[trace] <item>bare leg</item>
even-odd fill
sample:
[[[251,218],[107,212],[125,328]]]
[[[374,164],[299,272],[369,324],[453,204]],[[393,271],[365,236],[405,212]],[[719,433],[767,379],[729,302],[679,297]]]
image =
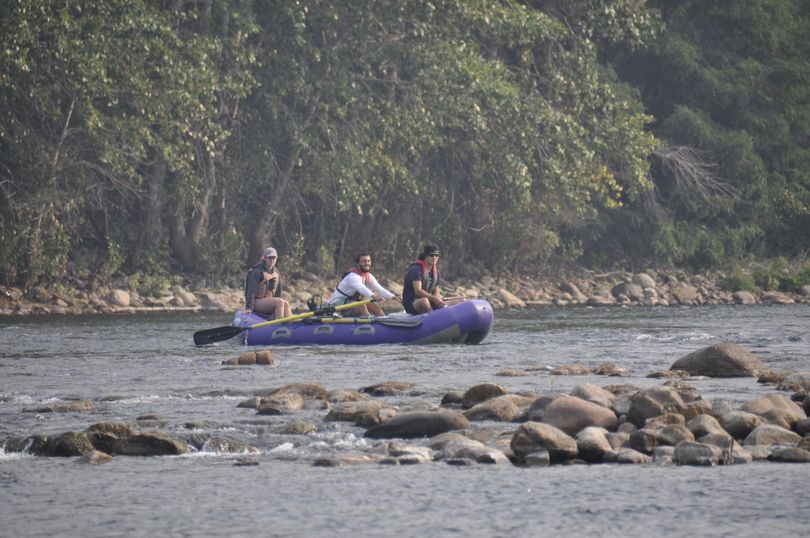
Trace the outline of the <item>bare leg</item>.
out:
[[[377,304],[373,303],[371,303],[363,306],[367,306],[367,312],[375,316],[383,316],[385,315],[383,310],[382,307]]]
[[[292,316],[290,304],[284,299],[272,297],[274,298],[270,298],[256,299],[255,304],[254,311],[258,313],[267,314],[272,316],[276,319]]]
[[[418,312],[422,314],[431,312],[433,309],[431,305],[429,300],[425,298],[420,298],[413,301],[413,308]]]

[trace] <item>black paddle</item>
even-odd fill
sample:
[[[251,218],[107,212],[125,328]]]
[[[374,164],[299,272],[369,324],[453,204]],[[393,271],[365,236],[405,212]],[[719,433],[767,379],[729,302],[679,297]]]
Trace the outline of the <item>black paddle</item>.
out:
[[[199,331],[194,333],[193,338],[195,345],[200,346],[207,345],[230,339],[244,331],[275,324],[284,323],[307,318],[318,315],[330,314],[334,312],[359,306],[372,302],[371,298],[366,300],[340,305],[326,307],[318,310],[295,315],[259,323],[246,327],[225,326]]]

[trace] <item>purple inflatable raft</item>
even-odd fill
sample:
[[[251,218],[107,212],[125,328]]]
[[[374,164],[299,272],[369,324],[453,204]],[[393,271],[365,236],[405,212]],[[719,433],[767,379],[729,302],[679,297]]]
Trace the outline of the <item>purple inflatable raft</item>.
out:
[[[290,322],[270,325],[247,330],[241,333],[243,344],[250,345],[348,345],[454,343],[479,344],[490,332],[494,319],[492,307],[487,301],[478,299],[462,302],[427,314],[415,315],[399,313],[377,318],[327,317],[311,317]],[[243,310],[238,310],[233,317],[233,327],[249,327],[268,320],[254,313],[245,314]]]

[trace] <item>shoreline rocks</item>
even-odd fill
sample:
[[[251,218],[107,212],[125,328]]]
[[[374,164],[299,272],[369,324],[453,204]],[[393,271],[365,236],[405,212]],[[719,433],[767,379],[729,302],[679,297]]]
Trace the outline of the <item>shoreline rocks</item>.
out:
[[[444,295],[465,299],[486,298],[496,309],[547,306],[582,306],[601,307],[622,306],[735,305],[810,303],[810,292],[806,286],[794,293],[766,290],[748,291],[723,289],[724,276],[720,273],[712,278],[701,275],[677,278],[670,274],[650,272],[637,273],[619,272],[600,274],[585,270],[571,276],[541,279],[510,275],[495,277],[487,275],[476,278],[442,278]],[[73,288],[60,284],[57,292],[41,286],[25,291],[19,288],[0,286],[0,316],[20,315],[117,314],[176,311],[181,312],[211,311],[232,312],[244,305],[243,289],[224,286],[215,289],[193,284],[185,286],[175,285],[151,297],[142,297],[135,291],[125,288],[123,281],[110,286],[91,289]],[[307,275],[301,278],[289,277],[285,285],[285,298],[289,300],[294,311],[307,311],[307,300],[314,296],[327,297],[332,293],[335,278]],[[395,293],[401,293],[402,288],[399,275],[378,275],[380,282]],[[383,304],[383,310],[390,312],[402,309],[398,302],[388,301]]]

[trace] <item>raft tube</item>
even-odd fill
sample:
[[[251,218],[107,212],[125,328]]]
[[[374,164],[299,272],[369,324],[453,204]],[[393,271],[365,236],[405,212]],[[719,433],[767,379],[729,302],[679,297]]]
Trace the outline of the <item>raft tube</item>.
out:
[[[484,340],[490,331],[494,320],[493,308],[486,300],[477,299],[463,302],[422,315],[409,315],[403,312],[369,320],[360,318],[343,319],[333,323],[313,318],[307,318],[293,322],[276,324],[244,331],[241,336],[244,345],[350,345],[454,343],[477,344]],[[248,327],[268,320],[254,313],[247,314],[241,309],[234,314],[233,325],[239,327]]]

